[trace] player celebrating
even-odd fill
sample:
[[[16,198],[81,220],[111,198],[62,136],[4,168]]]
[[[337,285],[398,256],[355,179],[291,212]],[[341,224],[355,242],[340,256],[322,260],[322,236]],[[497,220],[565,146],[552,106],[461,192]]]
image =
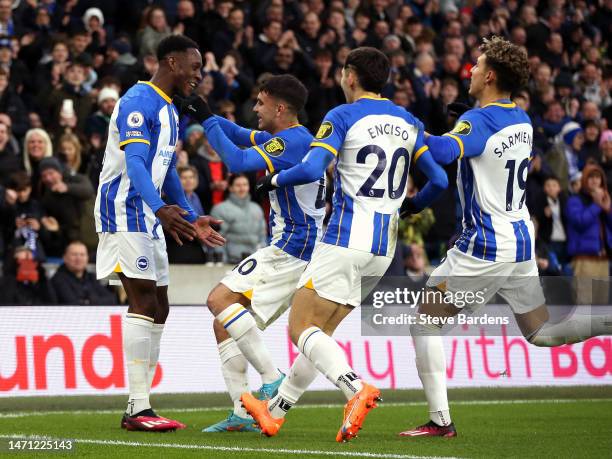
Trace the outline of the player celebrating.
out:
[[[383,53],[373,48],[361,47],[350,52],[342,72],[341,85],[348,103],[335,108],[327,114],[304,162],[288,170],[270,173],[260,185],[263,190],[310,182],[318,179],[331,161],[336,158],[333,210],[327,230],[322,239],[315,247],[311,261],[300,278],[290,313],[289,324],[291,339],[308,360],[344,393],[348,401],[345,407],[343,421],[336,437],[336,441],[348,441],[355,437],[369,411],[376,406],[381,391],[362,381],[349,366],[344,351],[330,335],[351,310],[360,304],[362,294],[367,293],[387,270],[395,249],[399,208],[405,195],[409,164],[411,157],[430,180],[412,203],[422,208],[448,185],[446,175],[432,158],[424,141],[423,125],[404,109],[379,96],[389,77],[389,61]],[[275,397],[268,401],[259,401],[248,393],[243,394],[242,400],[246,409],[256,420],[266,436],[276,435],[283,423],[285,414],[306,389],[309,382],[294,365]],[[375,281],[362,286],[362,276],[373,276]]]
[[[224,239],[210,228],[211,217],[198,217],[188,204],[175,168],[176,158],[174,151],[178,136],[178,115],[170,96],[179,93],[188,94],[201,80],[202,58],[194,41],[182,36],[171,36],[161,41],[157,50],[159,69],[149,82],[142,81],[131,87],[116,105],[110,120],[109,134],[95,207],[96,230],[100,234],[96,262],[97,278],[119,277],[128,295],[129,308],[123,324],[123,343],[128,372],[129,398],[126,412],[120,426],[129,430],[157,431],[174,430],[185,426],[179,422],[157,416],[151,408],[149,394],[159,355],[161,337],[169,309],[167,292],[168,280],[168,261],[164,237],[159,227],[160,223],[180,245],[182,237],[191,240],[196,237],[210,246],[223,245]],[[160,188],[178,205],[166,205],[159,196]]]
[[[214,330],[218,346],[224,378],[235,408],[228,418],[207,428],[204,432],[243,431],[259,431],[242,406],[240,399],[242,393],[248,390],[247,361],[252,364],[261,375],[263,384],[259,391],[262,398],[268,399],[275,395],[284,376],[278,372],[256,328],[265,329],[288,308],[296,286],[310,258],[316,242],[319,238],[325,213],[325,178],[321,171],[318,182],[280,188],[269,193],[271,208],[269,224],[272,233],[270,245],[258,251],[241,262],[210,293],[206,304],[215,316]],[[313,139],[308,130],[299,124],[297,114],[306,104],[307,90],[297,78],[289,75],[271,76],[261,87],[254,109],[258,116],[258,126],[263,132],[242,128],[223,118],[213,116],[207,104],[199,97],[187,99],[186,112],[203,123],[209,142],[233,173],[266,169],[271,173],[290,168],[303,160]],[[317,371],[308,360],[303,357],[296,359],[302,376],[314,380]],[[251,147],[242,150],[235,144]]]
[[[469,93],[478,100],[480,108],[469,110],[460,116],[453,130],[441,137],[429,136],[425,139],[436,161],[445,165],[459,158],[457,182],[463,213],[463,231],[444,261],[432,274],[427,285],[442,292],[477,291],[482,293],[486,303],[495,293],[499,293],[511,307],[521,331],[530,343],[539,346],[554,346],[581,341],[593,336],[612,333],[612,317],[575,314],[557,324],[547,323],[549,317],[539,280],[534,253],[534,229],[525,203],[526,181],[532,147],[533,130],[528,115],[509,99],[511,94],[528,82],[529,70],[526,51],[498,37],[493,37],[480,47],[482,53],[472,71]],[[446,366],[440,327],[426,321],[410,326],[415,348],[417,369],[424,388],[429,407],[430,421],[426,424],[399,434],[403,436],[432,436],[453,437],[457,434],[449,412],[446,389]],[[455,316],[460,310],[454,304],[421,304],[418,312],[434,317]]]

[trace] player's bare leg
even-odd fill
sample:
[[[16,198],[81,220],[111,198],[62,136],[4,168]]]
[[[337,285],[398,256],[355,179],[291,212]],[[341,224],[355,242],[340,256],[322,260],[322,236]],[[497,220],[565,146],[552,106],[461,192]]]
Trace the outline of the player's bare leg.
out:
[[[242,405],[240,398],[243,392],[249,392],[248,381],[248,361],[241,352],[236,343],[218,321],[214,319],[213,328],[221,362],[221,368],[228,392],[233,403],[233,410],[227,418],[202,430],[204,432],[228,432],[233,431],[246,432],[260,432],[260,429],[254,424],[254,420],[250,417]]]
[[[542,305],[535,310],[522,314],[514,314],[523,335],[531,344],[541,347],[552,347],[580,342],[594,336],[607,335],[612,335],[612,315],[592,315],[590,306],[577,306],[570,316],[555,324],[550,324],[547,305]]]
[[[291,367],[287,376],[279,387],[277,395],[270,399],[265,407],[268,412],[263,414],[270,417],[276,421],[275,424],[282,424],[282,420],[285,416],[290,408],[296,404],[301,396],[307,389],[317,376],[318,372],[312,362],[301,353],[300,353]],[[330,318],[322,329],[327,335],[332,336],[339,324],[352,309],[345,306],[337,309],[333,316]]]
[[[261,376],[263,384],[276,384],[283,376],[274,365],[271,355],[264,343],[254,317],[247,309],[250,301],[244,295],[231,291],[226,285],[218,284],[210,293],[207,300],[207,307],[235,342],[246,359],[258,372]]]
[[[446,380],[446,365],[442,340],[439,326],[432,324],[418,324],[410,327],[415,347],[417,369],[427,398],[431,422],[399,434],[403,436],[436,436],[451,437],[456,436],[456,431],[451,420],[448,406]],[[575,311],[571,316],[556,324],[549,324],[549,313],[546,305],[542,305],[534,310],[523,314],[514,314],[521,332],[530,343],[542,347],[551,347],[583,341],[593,336],[608,334],[612,334],[612,316],[580,314]],[[420,305],[419,312],[432,317],[449,317],[455,315],[461,310],[452,305],[430,303]]]
[[[348,402],[345,408],[343,423],[336,437],[337,441],[347,441],[355,437],[369,411],[376,406],[376,402],[380,397],[379,390],[364,382],[357,376],[349,365],[344,352],[334,339],[323,330],[327,327],[334,329],[352,309],[321,297],[313,290],[303,287],[296,292],[289,318],[290,337],[305,357],[322,373],[345,394]],[[244,394],[242,399],[246,409],[258,421],[263,433],[270,436],[276,434],[284,422],[284,418],[273,418],[266,403],[257,402],[250,394]],[[272,409],[277,408],[271,405]]]
[[[121,426],[129,430],[158,431],[174,430],[186,427],[179,422],[157,416],[151,408],[149,397],[151,376],[149,378],[152,347],[152,337],[155,318],[158,313],[159,303],[158,292],[155,281],[149,280],[129,278],[119,272],[120,278],[128,296],[129,306],[123,325],[123,344],[128,373],[129,397],[127,409],[122,421]],[[159,312],[161,320],[163,314],[163,307]],[[167,317],[167,312],[163,318]]]

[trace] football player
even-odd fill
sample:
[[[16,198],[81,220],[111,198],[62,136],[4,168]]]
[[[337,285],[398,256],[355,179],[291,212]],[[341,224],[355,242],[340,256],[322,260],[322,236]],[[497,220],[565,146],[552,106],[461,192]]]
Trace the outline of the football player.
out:
[[[327,229],[320,242],[316,244],[311,261],[300,278],[290,313],[289,326],[292,341],[312,364],[343,392],[347,400],[342,423],[336,437],[337,442],[348,441],[355,437],[369,411],[376,406],[381,391],[360,379],[349,365],[344,351],[331,336],[338,324],[357,306],[387,270],[395,250],[399,212],[406,194],[409,164],[413,160],[429,179],[427,184],[409,203],[412,208],[423,209],[449,184],[445,172],[432,158],[424,141],[423,124],[403,108],[379,96],[389,77],[390,64],[386,56],[376,48],[362,47],[349,52],[342,73],[341,84],[347,103],[333,109],[326,115],[304,162],[290,169],[270,174],[258,185],[264,190],[316,181],[331,162],[335,161],[335,187],[332,213]],[[264,435],[276,435],[284,422],[286,413],[306,389],[308,381],[294,364],[276,396],[269,401],[259,401],[247,392],[241,397],[246,409],[258,422]]]
[[[121,427],[131,430],[156,431],[173,430],[184,427],[183,423],[158,416],[151,408],[149,395],[159,355],[161,337],[169,309],[167,292],[168,284],[168,260],[165,241],[160,225],[170,233],[180,245],[182,239],[192,240],[196,237],[209,246],[223,245],[224,239],[210,227],[211,218],[196,215],[189,205],[177,174],[175,148],[178,137],[178,114],[171,97],[178,93],[188,95],[201,80],[202,59],[195,42],[183,36],[171,36],[161,41],[157,50],[159,68],[150,81],[142,81],[131,87],[117,103],[111,116],[108,138],[95,206],[95,219],[99,240],[96,261],[97,277],[120,281],[127,292],[129,307],[123,323],[123,344],[128,374],[129,398],[126,411],[121,422]],[[160,197],[161,190],[178,205],[167,205]]]
[[[463,212],[463,229],[453,248],[449,250],[443,263],[435,269],[427,283],[428,287],[443,292],[481,292],[483,302],[468,305],[472,311],[498,293],[508,302],[523,334],[532,345],[548,347],[579,342],[596,335],[612,333],[612,316],[573,313],[557,324],[548,323],[549,316],[539,279],[534,250],[535,239],[534,230],[526,204],[526,181],[532,149],[533,130],[529,116],[510,99],[512,93],[527,84],[529,73],[527,54],[522,48],[498,37],[484,41],[477,63],[472,69],[469,93],[479,101],[479,108],[468,110],[461,115],[452,131],[439,137],[426,135],[426,141],[436,161],[444,165],[459,159],[457,185]],[[399,434],[408,437],[436,436],[453,437],[457,435],[449,410],[446,389],[446,364],[438,319],[419,321],[410,327],[414,342],[417,368],[428,401],[430,420],[425,424]],[[420,305],[419,313],[433,318],[454,316],[462,310],[454,304],[432,302]]]
[[[215,317],[214,328],[225,381],[234,405],[233,411],[228,418],[207,428],[204,432],[243,431],[259,430],[241,405],[240,395],[248,390],[247,373],[247,361],[260,373],[263,383],[259,391],[260,398],[268,399],[275,395],[284,375],[277,370],[257,328],[263,330],[280,316],[289,306],[297,284],[310,259],[316,242],[320,236],[325,210],[325,176],[321,171],[317,181],[297,186],[290,185],[269,191],[271,209],[269,224],[271,235],[270,244],[244,259],[211,292],[206,303]],[[200,98],[190,98],[185,105],[185,111],[204,125],[208,141],[233,173],[266,169],[268,173],[273,174],[301,163],[308,151],[313,139],[308,130],[298,122],[298,113],[306,104],[307,90],[298,79],[290,75],[271,76],[261,87],[253,110],[257,113],[259,131],[242,128],[224,118],[213,116],[207,104]],[[312,381],[317,373],[311,363],[302,356],[296,362],[303,376]]]

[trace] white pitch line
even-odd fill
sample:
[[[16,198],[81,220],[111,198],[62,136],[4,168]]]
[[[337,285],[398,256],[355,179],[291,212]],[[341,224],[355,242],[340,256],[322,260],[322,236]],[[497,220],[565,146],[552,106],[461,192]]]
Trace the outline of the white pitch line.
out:
[[[490,400],[461,401],[451,402],[451,406],[468,405],[501,405],[524,404],[563,404],[585,402],[591,403],[612,401],[612,398],[589,398],[585,399],[524,399]],[[21,412],[12,412],[0,413],[0,419],[5,419],[40,416],[55,415],[79,415],[102,414],[116,414],[121,412],[116,409],[110,410],[106,410],[57,410],[43,411]],[[218,407],[184,408],[163,408],[158,411],[182,413],[221,411],[226,411],[230,408],[227,406],[216,406]],[[327,409],[344,408],[343,404],[310,404],[293,406],[292,410],[301,409]],[[421,406],[425,406],[426,402],[392,402],[386,403],[384,402],[378,405],[379,408]]]
[[[338,457],[354,457],[377,458],[402,459],[460,459],[455,457],[433,456],[417,456],[409,455],[376,453],[368,452],[358,452],[311,450],[238,447],[221,446],[190,444],[177,444],[140,442],[113,440],[81,439],[76,438],[71,440],[77,443],[112,446],[148,447],[174,449],[201,450],[233,452],[242,453],[246,452],[263,453],[271,453],[295,455],[318,455]],[[47,436],[11,434],[1,434],[0,439],[41,440],[67,440],[59,438]]]

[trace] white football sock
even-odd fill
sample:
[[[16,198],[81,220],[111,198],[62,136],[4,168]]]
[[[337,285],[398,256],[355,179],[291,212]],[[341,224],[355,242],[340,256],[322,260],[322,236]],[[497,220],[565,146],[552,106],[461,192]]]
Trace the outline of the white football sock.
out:
[[[416,358],[416,367],[424,389],[429,408],[430,419],[437,424],[443,426],[449,425],[452,421],[451,420],[447,397],[446,376],[446,364],[442,338],[440,335],[440,329],[434,325],[429,326],[420,324],[411,325],[410,329],[414,343]]]
[[[153,319],[140,315],[128,313],[124,318],[123,327],[123,343],[128,375],[129,395],[128,406],[126,412],[131,416],[151,407],[149,400],[148,375],[150,354],[151,350],[151,334],[153,326]]]
[[[248,371],[248,362],[241,352],[233,338],[229,338],[218,344],[218,349],[221,362],[221,368],[228,392],[234,406],[234,414],[242,418],[251,418],[242,406],[240,399],[242,394],[249,391],[247,371]]]
[[[287,376],[280,385],[277,395],[270,400],[268,404],[268,409],[274,419],[284,417],[290,408],[295,405],[301,396],[316,377],[318,373],[316,368],[310,360],[300,353],[294,362]]]
[[[155,372],[159,358],[161,338],[163,333],[164,328],[164,324],[158,324],[154,323],[151,332],[151,346],[149,363],[148,378],[148,390],[150,394],[155,373]]]
[[[262,339],[253,316],[240,303],[235,303],[224,310],[215,317],[224,327],[228,333],[234,340],[242,353],[247,360],[258,372],[261,376],[263,383],[272,383],[280,377],[280,374],[274,365],[271,356]]]
[[[612,335],[612,315],[591,315],[591,306],[578,306],[573,312],[571,316],[556,324],[550,324],[546,323],[534,333],[528,337],[528,341],[536,346],[549,347],[559,346],[565,344],[571,344],[584,341],[590,337],[604,335]]]
[[[335,385],[341,390],[349,401],[363,386],[361,379],[357,376],[347,362],[346,355],[342,349],[333,338],[327,335],[319,327],[310,327],[301,334],[298,340],[298,348],[314,365],[323,374]]]

